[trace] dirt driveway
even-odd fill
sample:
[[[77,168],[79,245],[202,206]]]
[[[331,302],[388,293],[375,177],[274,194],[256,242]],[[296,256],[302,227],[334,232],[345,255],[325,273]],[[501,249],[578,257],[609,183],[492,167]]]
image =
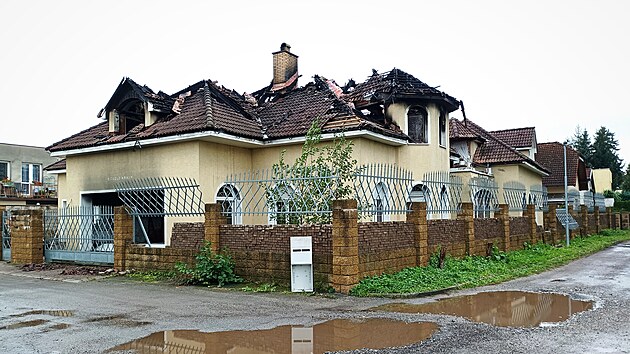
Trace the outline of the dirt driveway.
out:
[[[439,325],[438,331],[426,341],[401,348],[382,350],[378,352],[407,353],[427,352],[441,353],[630,353],[630,244],[622,244],[552,271],[498,285],[460,291],[428,298],[403,300],[408,303],[423,303],[442,297],[498,290],[519,290],[568,294],[574,298],[595,300],[594,309],[574,316],[558,325],[529,328],[511,328],[497,327],[452,316],[365,311],[372,307],[401,300],[367,299],[339,296],[333,298],[292,294],[270,294],[140,283],[120,277],[88,281],[60,281],[18,276],[9,265],[0,264],[0,353],[97,353],[155,332],[180,329],[213,331],[268,329],[284,325],[313,325],[333,318],[380,318],[401,319],[409,322],[432,321]]]

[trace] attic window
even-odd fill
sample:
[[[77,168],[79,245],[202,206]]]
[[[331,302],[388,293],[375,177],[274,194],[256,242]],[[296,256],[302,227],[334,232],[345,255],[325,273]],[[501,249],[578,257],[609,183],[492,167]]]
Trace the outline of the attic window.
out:
[[[407,115],[408,135],[413,143],[428,143],[428,116],[427,111],[423,107],[417,106],[413,106],[409,108]]]
[[[116,113],[118,117],[118,132],[122,134],[126,134],[127,133],[139,124],[144,123],[144,105],[142,101],[138,100],[132,100],[124,103]]]

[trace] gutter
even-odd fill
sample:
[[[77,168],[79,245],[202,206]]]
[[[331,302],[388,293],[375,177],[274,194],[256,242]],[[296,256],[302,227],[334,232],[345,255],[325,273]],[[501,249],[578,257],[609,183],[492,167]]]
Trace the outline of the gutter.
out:
[[[275,146],[292,145],[298,143],[302,143],[306,140],[305,136],[272,140],[266,142],[254,139],[237,137],[233,135],[212,131],[207,131],[162,137],[111,144],[51,152],[51,156],[56,157],[60,157],[126,149],[141,148],[145,146],[161,145],[165,144],[204,139],[209,139],[212,141],[227,142],[228,145],[253,148],[259,148],[271,146]],[[389,145],[396,146],[400,146],[409,144],[406,140],[388,137],[365,130],[347,132],[343,134],[346,138],[353,138],[362,137]],[[329,133],[321,135],[321,140],[325,141],[334,139],[341,134]]]

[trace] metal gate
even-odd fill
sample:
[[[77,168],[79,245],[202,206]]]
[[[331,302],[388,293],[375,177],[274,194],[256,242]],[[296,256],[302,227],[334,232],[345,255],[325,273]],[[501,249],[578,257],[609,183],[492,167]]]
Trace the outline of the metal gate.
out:
[[[113,206],[100,206],[84,207],[76,206],[49,210],[44,210],[44,254],[47,262],[61,261],[82,264],[113,264],[114,259],[113,248],[114,236],[113,230],[114,220]]]
[[[11,247],[10,228],[9,224],[10,216],[10,210],[6,210],[2,212],[1,219],[1,231],[2,253],[2,260],[7,261],[11,261]]]

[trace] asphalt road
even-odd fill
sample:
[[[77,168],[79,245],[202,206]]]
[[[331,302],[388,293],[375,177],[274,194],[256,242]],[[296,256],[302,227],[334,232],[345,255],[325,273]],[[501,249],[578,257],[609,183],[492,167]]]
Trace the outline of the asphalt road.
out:
[[[439,324],[439,329],[429,340],[409,346],[378,351],[396,353],[575,353],[630,353],[630,244],[622,244],[549,272],[496,285],[425,298],[402,300],[409,303],[423,303],[443,297],[497,290],[518,290],[569,294],[572,298],[595,300],[595,309],[574,316],[558,325],[532,328],[502,328],[445,315],[405,314],[365,311],[372,307],[401,300],[379,299],[364,299],[342,296],[332,298],[292,294],[247,293],[238,291],[139,283],[121,277],[77,283],[20,277],[0,273],[0,353],[99,353],[115,346],[159,331],[179,329],[193,329],[209,331],[267,329],[282,325],[312,325],[332,318],[359,318],[372,317],[400,319],[410,322],[431,321]],[[51,310],[63,310],[68,312],[44,313]]]

